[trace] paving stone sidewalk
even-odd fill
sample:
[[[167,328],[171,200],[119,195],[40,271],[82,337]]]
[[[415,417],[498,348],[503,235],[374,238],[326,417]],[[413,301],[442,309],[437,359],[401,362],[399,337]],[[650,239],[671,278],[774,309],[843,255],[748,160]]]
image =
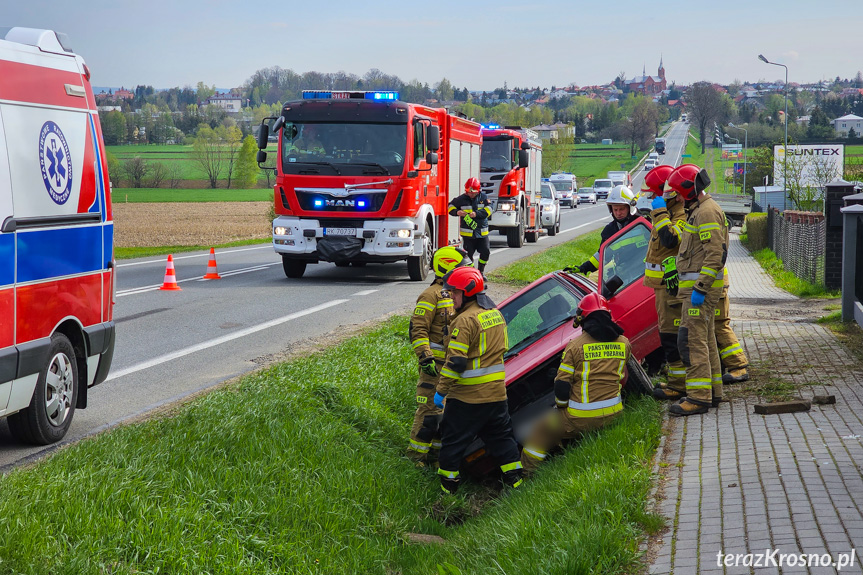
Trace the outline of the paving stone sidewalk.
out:
[[[822,394],[836,395],[836,405],[813,405],[809,412],[764,416],[754,414],[755,398],[736,398],[705,415],[668,419],[657,467],[659,474],[656,510],[667,519],[668,531],[650,541],[651,574],[711,574],[862,573],[860,553],[863,549],[863,369],[827,328],[795,316],[769,313],[774,302],[794,303],[795,297],[777,288],[734,236],[732,240],[729,261],[732,286],[732,317],[741,317],[732,324],[752,364],[760,366],[757,377],[801,384],[797,391],[803,399]],[[807,556],[819,554],[819,560],[855,559],[853,566],[808,566],[800,561],[799,554],[806,554],[805,562],[816,563]],[[779,566],[779,554],[762,559],[762,567],[748,566],[746,555],[776,551],[780,554],[795,554]],[[751,300],[745,317],[735,314],[735,302]],[[722,557],[722,566],[718,553],[740,555],[741,559]]]

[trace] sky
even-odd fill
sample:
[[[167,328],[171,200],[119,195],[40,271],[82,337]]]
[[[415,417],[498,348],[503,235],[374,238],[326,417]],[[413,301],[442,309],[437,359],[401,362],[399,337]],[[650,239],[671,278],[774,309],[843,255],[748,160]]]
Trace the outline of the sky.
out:
[[[687,84],[703,80],[726,84],[736,81],[784,80],[785,69],[758,61],[758,54],[788,67],[788,82],[805,83],[852,77],[863,68],[863,2],[859,0],[749,0],[734,2],[619,0],[439,0],[435,1],[331,0],[268,2],[245,0],[0,0],[0,27],[22,26],[66,32],[72,48],[88,62],[94,86],[112,87],[146,85],[158,88],[194,86],[199,82],[222,89],[240,87],[256,70],[276,66],[300,73],[343,71],[361,76],[373,67],[407,81],[417,79],[432,86],[445,77],[456,87],[488,91],[506,84],[511,87],[585,86],[610,82],[623,71],[628,79],[643,73],[655,74],[662,58],[669,83]]]

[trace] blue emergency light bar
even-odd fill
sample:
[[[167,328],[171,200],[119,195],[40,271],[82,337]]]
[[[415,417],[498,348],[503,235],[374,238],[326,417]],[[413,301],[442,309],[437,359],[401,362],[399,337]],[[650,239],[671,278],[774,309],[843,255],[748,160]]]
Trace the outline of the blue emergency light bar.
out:
[[[484,124],[481,126],[485,129],[500,129],[501,127],[500,125],[496,124]]]
[[[394,91],[326,91],[304,90],[302,96],[304,100],[311,99],[363,99],[379,101],[395,101],[399,99],[399,93]]]

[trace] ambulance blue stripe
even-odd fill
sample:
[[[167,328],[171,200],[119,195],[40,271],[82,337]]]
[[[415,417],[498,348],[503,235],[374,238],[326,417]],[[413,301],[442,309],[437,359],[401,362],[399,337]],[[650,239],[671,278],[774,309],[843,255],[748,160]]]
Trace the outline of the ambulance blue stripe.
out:
[[[93,203],[88,210],[89,213],[102,213],[102,221],[105,222],[105,211],[101,210],[101,206],[105,205],[104,196],[105,198],[105,192],[102,167],[101,165],[100,148],[94,121],[94,114],[88,114],[90,125],[90,131],[93,142],[93,148],[95,152],[96,164],[96,197]]]
[[[14,234],[10,233],[0,234],[0,287],[14,284]]]
[[[102,226],[81,226],[63,229],[52,229],[17,232],[18,252],[18,283],[43,280],[49,278],[85,273],[104,269],[102,258]]]
[[[104,259],[103,269],[108,269],[113,256],[113,236],[114,228],[113,223],[109,222],[103,227],[103,249],[102,256]]]

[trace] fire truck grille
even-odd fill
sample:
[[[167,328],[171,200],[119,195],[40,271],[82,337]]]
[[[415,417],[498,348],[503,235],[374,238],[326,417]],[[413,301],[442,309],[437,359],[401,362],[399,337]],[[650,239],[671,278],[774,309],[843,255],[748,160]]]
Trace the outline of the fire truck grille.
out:
[[[339,212],[378,212],[382,207],[386,194],[380,193],[353,195],[341,197],[319,192],[311,192],[296,190],[296,195],[301,209],[308,211]]]

